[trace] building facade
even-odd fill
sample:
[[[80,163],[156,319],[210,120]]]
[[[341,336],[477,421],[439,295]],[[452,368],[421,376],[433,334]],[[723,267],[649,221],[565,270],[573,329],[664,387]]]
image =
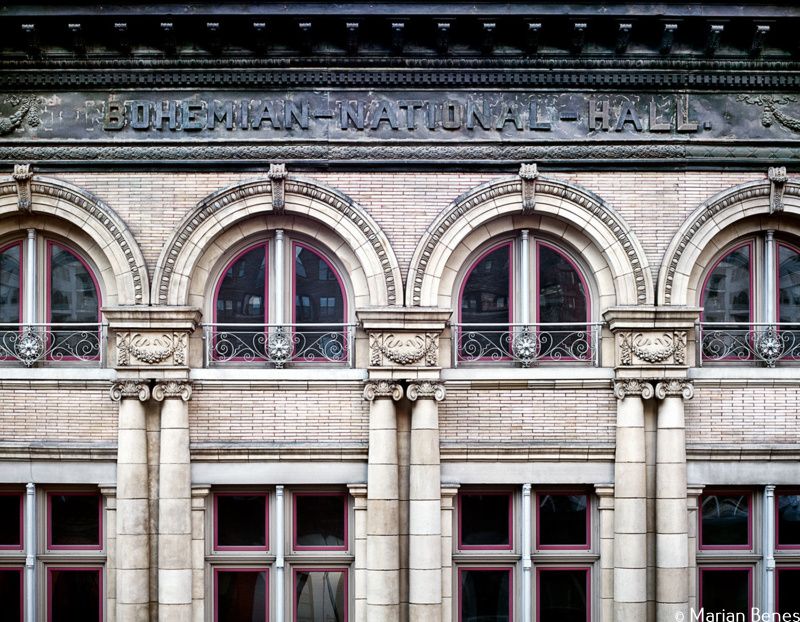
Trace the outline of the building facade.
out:
[[[274,3],[125,5],[17,4],[0,9],[6,39],[0,61],[0,345],[0,588],[7,620],[61,622],[400,622],[662,622],[698,619],[800,620],[800,177],[800,67],[796,35],[800,10],[794,5],[475,3]]]

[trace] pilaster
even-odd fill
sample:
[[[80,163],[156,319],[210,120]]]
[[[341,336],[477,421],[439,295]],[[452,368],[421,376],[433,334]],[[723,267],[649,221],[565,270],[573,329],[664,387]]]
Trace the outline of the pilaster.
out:
[[[105,518],[106,566],[105,592],[106,596],[106,622],[116,622],[116,588],[117,543],[116,530],[117,510],[116,485],[100,485],[100,492],[105,501]]]
[[[210,492],[210,485],[192,485],[191,490],[191,503],[192,539],[191,544],[192,566],[192,622],[204,622],[205,618],[205,524],[207,499]]]
[[[704,486],[700,485],[687,485],[688,546],[688,603],[689,611],[698,611],[697,578],[697,565],[696,556],[698,548],[698,524],[699,498],[703,491]]]
[[[354,502],[354,585],[354,622],[367,622],[367,567],[366,563],[367,555],[367,485],[358,483],[347,485]]]
[[[441,591],[442,595],[441,618],[443,622],[448,622],[453,619],[453,564],[452,560],[453,552],[453,533],[455,497],[458,493],[459,484],[442,484],[441,489],[441,556],[442,562]]]
[[[599,585],[600,589],[600,606],[601,622],[614,622],[614,486],[610,484],[598,485],[594,486],[598,500],[599,528],[600,545],[599,549],[600,557],[599,563],[600,567]]]

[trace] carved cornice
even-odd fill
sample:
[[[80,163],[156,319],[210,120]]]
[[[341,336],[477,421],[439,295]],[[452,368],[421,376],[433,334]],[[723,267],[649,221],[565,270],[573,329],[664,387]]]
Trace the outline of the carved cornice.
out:
[[[147,382],[132,380],[126,380],[124,381],[114,382],[110,390],[110,396],[113,401],[119,401],[124,398],[135,398],[143,402],[148,400],[151,394],[149,386]]]
[[[403,389],[400,384],[387,380],[379,380],[375,381],[369,381],[365,384],[363,392],[363,398],[368,401],[373,401],[377,399],[391,399],[398,402],[403,396]]]
[[[403,366],[434,367],[438,365],[438,359],[439,337],[438,333],[409,334],[381,333],[370,333],[370,367],[382,367],[398,365]]]
[[[692,399],[694,392],[693,382],[681,379],[670,379],[656,383],[655,396],[658,399],[664,399],[667,397],[681,397],[686,400]]]
[[[439,381],[420,381],[409,383],[407,389],[407,396],[409,400],[414,401],[421,399],[433,399],[438,402],[444,400],[446,396],[446,391],[444,383]]]
[[[170,380],[168,381],[156,383],[153,389],[153,398],[157,401],[162,401],[167,398],[178,398],[184,401],[188,401],[191,397],[192,393],[192,387],[191,382],[187,381]]]
[[[617,399],[623,399],[632,396],[639,396],[643,399],[651,399],[654,395],[654,390],[652,385],[648,380],[636,379],[619,380],[614,382],[614,394]]]
[[[188,334],[179,332],[150,334],[139,332],[117,332],[116,337],[117,367],[144,366],[186,366],[188,343]]]

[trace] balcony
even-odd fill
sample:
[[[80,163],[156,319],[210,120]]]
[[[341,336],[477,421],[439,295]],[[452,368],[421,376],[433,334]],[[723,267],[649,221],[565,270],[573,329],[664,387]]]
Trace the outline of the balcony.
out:
[[[355,324],[203,324],[204,356],[204,366],[209,367],[224,365],[251,364],[259,363],[280,369],[290,365],[333,365],[345,367],[353,367]]]
[[[772,368],[781,363],[800,361],[800,323],[720,323],[704,322],[697,324],[698,359],[702,364],[711,363],[745,363]]]
[[[51,364],[85,364],[101,367],[105,365],[107,327],[103,324],[52,323],[48,324],[5,324],[0,324],[0,364],[11,364],[22,363],[25,367],[44,366]]]
[[[602,323],[522,324],[455,324],[451,324],[454,368],[461,364],[502,362],[527,368],[542,363],[561,363],[584,364],[596,367],[600,365],[600,338]]]

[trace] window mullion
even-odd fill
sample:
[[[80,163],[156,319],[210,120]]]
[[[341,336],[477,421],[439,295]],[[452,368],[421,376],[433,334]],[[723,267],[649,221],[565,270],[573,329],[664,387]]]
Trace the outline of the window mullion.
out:
[[[275,620],[284,620],[284,601],[285,595],[284,580],[285,558],[284,543],[285,545],[285,498],[283,485],[276,485],[275,512],[275,556]]]
[[[521,230],[520,245],[520,299],[520,323],[528,325],[531,321],[530,296],[530,241],[529,230],[525,229]]]
[[[764,269],[763,306],[765,318],[764,321],[771,324],[777,322],[777,313],[776,302],[777,298],[776,285],[777,268],[776,261],[776,246],[774,238],[774,229],[766,230],[763,271]]]
[[[275,230],[274,271],[274,282],[275,284],[273,296],[274,302],[274,319],[273,323],[280,325],[284,323],[285,306],[284,285],[285,265],[284,242],[284,231],[280,229]]]
[[[24,264],[25,284],[24,289],[25,311],[25,323],[30,325],[36,323],[37,313],[36,305],[37,291],[37,280],[36,276],[37,256],[37,234],[35,229],[31,228],[27,230],[27,239],[26,243]]]

